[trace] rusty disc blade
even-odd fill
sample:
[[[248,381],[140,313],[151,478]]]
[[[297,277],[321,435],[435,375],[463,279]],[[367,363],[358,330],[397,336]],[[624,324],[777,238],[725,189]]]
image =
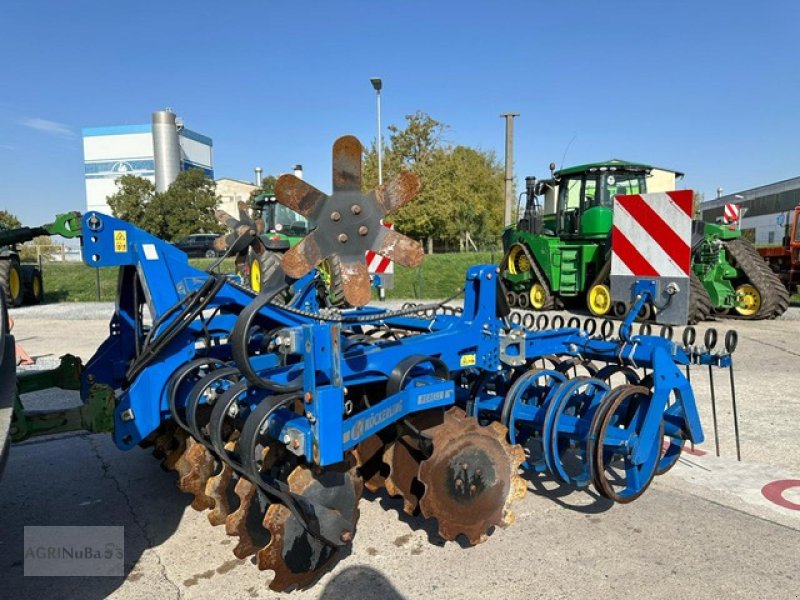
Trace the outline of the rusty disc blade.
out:
[[[260,492],[255,484],[244,477],[239,478],[233,491],[239,500],[238,508],[227,516],[225,522],[225,527],[227,535],[238,537],[239,541],[233,551],[236,557],[241,559],[254,554],[269,541],[269,533],[263,526],[262,522],[267,509],[268,502],[264,494]],[[263,449],[260,469],[263,473],[276,467],[276,453],[268,446]]]
[[[363,148],[359,140],[353,135],[339,137],[333,144],[333,192],[361,192],[361,165]]]
[[[205,494],[206,483],[214,471],[215,465],[215,458],[204,445],[196,441],[193,437],[189,437],[186,442],[186,450],[176,462],[175,469],[178,473],[179,477],[177,484],[180,490],[193,495],[192,508],[201,511],[212,506],[214,501]]]
[[[238,538],[237,544],[233,550],[234,555],[238,558],[243,559],[256,553],[269,539],[269,532],[260,524],[263,518],[257,497],[257,486],[242,476],[237,482],[234,489],[235,494],[239,499],[239,504],[235,511],[229,514],[225,521],[226,534]]]
[[[383,471],[385,470],[385,463],[383,462],[384,444],[378,435],[373,435],[357,445],[352,451],[360,474],[363,480],[365,488],[372,492],[376,492],[384,486],[385,478]]]
[[[419,178],[415,173],[406,170],[395,176],[391,181],[375,190],[375,198],[383,210],[384,215],[391,215],[414,198],[419,191],[420,187],[420,182]]]
[[[166,470],[176,470],[176,464],[185,451],[187,438],[190,436],[182,429],[177,429],[171,437],[170,444],[170,449],[163,460],[162,465]]]
[[[417,479],[417,476],[421,462],[424,457],[415,446],[409,436],[402,436],[387,446],[382,459],[390,467],[385,482],[386,491],[392,496],[400,496],[403,500],[403,509],[406,514],[413,516],[417,511],[422,490]]]
[[[418,267],[422,262],[424,258],[424,252],[422,244],[396,231],[384,227],[378,236],[376,243],[380,244],[377,249],[378,253],[403,266],[411,268]]]
[[[209,522],[215,526],[224,524],[231,511],[231,505],[235,500],[236,497],[233,492],[231,485],[233,478],[233,470],[227,463],[220,461],[220,467],[217,473],[208,479],[206,484],[205,493],[213,502],[213,506],[208,515]],[[235,450],[236,446],[235,441],[229,441],[224,448],[226,451],[231,452]]]
[[[291,174],[284,174],[279,177],[276,183],[275,189],[277,201],[283,205],[306,217],[313,217],[323,202],[327,197],[327,195],[304,181]]]
[[[297,279],[308,273],[322,262],[324,258],[316,241],[316,231],[313,231],[291,249],[283,256],[282,265],[285,273],[289,276]]]
[[[525,484],[517,472],[525,457],[521,446],[511,446],[506,440],[507,430],[497,422],[482,428],[474,417],[467,417],[460,408],[452,408],[446,413],[444,423],[432,431],[433,453],[421,463],[418,477],[426,488],[419,505],[423,515],[428,518],[436,518],[439,526],[439,534],[449,542],[463,534],[473,545],[485,540],[491,527],[503,527],[513,522],[513,513],[508,509],[512,501],[523,496],[525,492]]]
[[[260,570],[272,570],[275,574],[269,588],[278,592],[307,588],[332,567],[341,555],[341,548],[325,544],[308,533],[299,519],[285,505],[273,504],[268,508],[262,524],[270,531],[271,537],[269,544],[257,552],[257,564]],[[359,514],[358,504],[363,488],[362,481],[356,470],[355,461],[351,458],[339,467],[329,467],[316,473],[305,465],[296,467],[286,479],[291,492],[319,505],[335,510],[352,524],[349,531],[342,531],[343,540],[352,540]]]
[[[255,228],[256,224],[250,215],[249,206],[243,201],[239,201],[237,205],[239,215],[239,220],[241,224],[251,227]]]
[[[237,229],[241,224],[238,220],[225,211],[220,209],[215,211],[215,216],[219,223],[224,226],[232,230]]]
[[[341,275],[343,287],[343,292],[345,299],[351,306],[358,307],[366,305],[371,299],[371,286],[368,268],[365,262],[362,260],[342,261],[341,266]]]

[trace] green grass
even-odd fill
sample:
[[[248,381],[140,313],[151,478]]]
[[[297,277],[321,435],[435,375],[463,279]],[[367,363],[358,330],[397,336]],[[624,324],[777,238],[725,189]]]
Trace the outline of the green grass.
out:
[[[472,265],[494,263],[502,258],[499,253],[481,252],[477,253],[459,253],[426,255],[421,267],[412,269],[396,266],[395,271],[395,286],[393,290],[387,291],[387,298],[401,298],[438,299],[448,297],[463,288],[467,269]]]
[[[54,262],[43,264],[43,277],[45,293],[44,301],[48,303],[67,302],[114,301],[116,299],[118,268],[106,268],[96,269],[89,267],[83,263],[66,263]],[[198,268],[205,269],[212,263],[214,259],[194,259],[189,262]],[[234,268],[233,259],[223,261],[222,269],[232,272]],[[98,295],[98,276],[99,278],[99,298]]]
[[[397,266],[395,273],[395,288],[387,292],[387,298],[415,298],[424,299],[448,297],[462,288],[467,268],[472,265],[495,262],[500,258],[499,253],[461,253],[428,255],[420,268],[412,269]],[[46,263],[42,266],[45,291],[45,302],[84,302],[97,300],[98,275],[99,273],[99,301],[115,301],[117,284],[117,269],[112,268],[94,269],[82,263]],[[211,264],[212,259],[195,259],[190,262],[198,268],[205,269]],[[233,260],[226,260],[222,266],[224,272],[232,272],[234,268]]]

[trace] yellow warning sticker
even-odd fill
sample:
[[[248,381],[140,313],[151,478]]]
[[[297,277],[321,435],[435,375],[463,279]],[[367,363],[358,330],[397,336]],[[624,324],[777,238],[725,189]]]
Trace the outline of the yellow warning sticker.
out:
[[[124,230],[114,230],[114,249],[115,253],[123,253],[127,252],[127,232]]]
[[[472,366],[476,364],[476,354],[465,354],[460,357],[460,366],[463,367]]]

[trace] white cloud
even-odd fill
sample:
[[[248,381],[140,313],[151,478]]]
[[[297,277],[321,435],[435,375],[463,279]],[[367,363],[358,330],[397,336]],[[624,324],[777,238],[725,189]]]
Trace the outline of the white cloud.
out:
[[[74,137],[74,132],[67,126],[63,124],[45,119],[39,118],[25,118],[20,121],[21,125],[52,135],[64,137]]]

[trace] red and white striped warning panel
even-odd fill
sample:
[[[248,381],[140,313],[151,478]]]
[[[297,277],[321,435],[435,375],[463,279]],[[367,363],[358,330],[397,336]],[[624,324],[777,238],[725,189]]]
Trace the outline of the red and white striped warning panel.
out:
[[[646,277],[689,277],[691,258],[690,241],[694,194],[690,189],[670,192],[635,195],[619,195],[615,197],[612,234],[612,260],[611,275]]]
[[[370,273],[375,274],[394,274],[394,263],[389,259],[373,251],[370,250],[366,252],[366,262]],[[382,224],[389,229],[394,229],[394,225],[390,225]]]
[[[726,203],[724,209],[724,213],[723,218],[725,223],[735,223],[739,221],[740,215],[740,209],[739,205],[731,203]]]

